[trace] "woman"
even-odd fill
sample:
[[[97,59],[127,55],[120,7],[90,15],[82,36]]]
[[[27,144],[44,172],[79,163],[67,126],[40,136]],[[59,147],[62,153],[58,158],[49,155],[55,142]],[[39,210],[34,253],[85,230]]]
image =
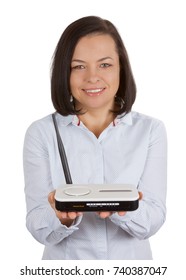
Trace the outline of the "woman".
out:
[[[51,115],[35,122],[30,126],[26,134],[24,146],[24,160],[25,188],[27,208],[27,228],[38,241],[45,245],[43,259],[153,259],[148,238],[156,233],[163,224],[166,216],[166,133],[163,123],[159,120],[131,111],[136,95],[136,88],[126,50],[118,31],[111,22],[94,16],[90,16],[79,19],[68,26],[61,36],[55,51],[51,73],[51,91],[53,104],[56,111],[56,119],[65,148],[72,177],[74,184],[116,184],[129,183],[136,186],[140,194],[139,208],[135,211],[114,213],[110,212],[91,213],[69,212],[60,212],[55,209],[54,202],[55,189],[66,181],[61,166],[56,137]]]

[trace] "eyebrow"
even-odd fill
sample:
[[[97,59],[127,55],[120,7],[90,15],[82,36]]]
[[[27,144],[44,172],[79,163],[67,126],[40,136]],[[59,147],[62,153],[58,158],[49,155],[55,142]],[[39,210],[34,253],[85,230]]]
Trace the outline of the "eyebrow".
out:
[[[113,58],[108,56],[106,57],[101,58],[96,62],[99,62],[109,59],[113,60]],[[72,62],[85,63],[87,63],[85,61],[78,59],[73,59]]]

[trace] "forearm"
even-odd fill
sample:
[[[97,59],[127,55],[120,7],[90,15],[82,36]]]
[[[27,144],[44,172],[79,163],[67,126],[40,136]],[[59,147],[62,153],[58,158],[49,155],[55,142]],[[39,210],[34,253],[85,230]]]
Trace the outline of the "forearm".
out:
[[[159,204],[159,205],[155,202],[150,201],[144,199],[144,200],[140,201],[140,204],[139,209],[133,212],[127,212],[125,216],[119,216],[117,213],[112,215],[110,218],[112,222],[130,234],[130,235],[139,239],[144,239],[148,238],[156,233],[163,224],[165,222],[166,216],[166,210],[164,206]]]
[[[166,203],[167,181],[167,148],[166,133],[163,125],[161,123],[153,129],[150,139],[147,156],[143,171],[141,175],[140,179],[138,183],[138,191],[141,191],[143,194],[143,199],[139,203],[139,208],[135,211],[126,213],[126,215],[122,217],[116,214],[112,215],[110,218],[112,222],[118,225],[124,230],[133,236],[140,239],[144,239],[149,237],[156,233],[163,224],[166,218]]]
[[[68,222],[66,225],[61,223],[61,221],[57,218],[53,209],[49,206],[45,208],[40,208],[34,209],[27,215],[26,224],[28,229],[35,239],[41,243],[45,245],[52,245],[57,244],[70,235],[75,231],[78,230],[78,225],[81,221],[81,217],[78,217],[70,223]]]

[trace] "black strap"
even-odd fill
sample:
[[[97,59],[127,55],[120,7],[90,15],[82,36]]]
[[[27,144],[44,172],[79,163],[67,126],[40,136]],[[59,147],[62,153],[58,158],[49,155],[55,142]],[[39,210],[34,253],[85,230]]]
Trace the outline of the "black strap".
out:
[[[52,115],[52,116],[55,129],[56,133],[57,140],[59,152],[60,157],[62,165],[62,169],[63,168],[66,181],[67,184],[72,184],[72,180],[69,168],[67,159],[63,143],[61,138],[59,132],[56,119],[55,114],[54,112]]]

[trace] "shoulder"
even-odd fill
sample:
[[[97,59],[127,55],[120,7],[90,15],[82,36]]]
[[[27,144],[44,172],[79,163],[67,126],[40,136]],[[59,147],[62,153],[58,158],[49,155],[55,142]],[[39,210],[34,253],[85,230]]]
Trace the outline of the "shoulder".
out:
[[[131,113],[132,121],[133,125],[137,124],[138,125],[142,125],[148,127],[152,129],[158,127],[163,127],[165,128],[164,122],[161,120],[157,118],[147,115],[137,112],[133,111]]]
[[[157,118],[147,115],[137,112],[133,111],[132,113],[131,111],[132,119],[132,123],[134,127],[136,127],[145,133],[149,134],[151,140],[152,139],[162,138],[166,139],[167,138],[166,134],[166,129],[165,125],[163,121]]]
[[[55,134],[55,130],[53,121],[52,114],[50,114],[46,116],[33,122],[28,128],[26,132],[26,137],[33,137],[38,139],[42,139],[44,141],[51,140],[51,136],[52,137],[57,134]],[[56,116],[56,120],[58,124],[59,128],[62,128],[63,126],[63,131],[65,131],[65,128],[72,122],[73,116],[63,116],[57,113]]]
[[[52,114],[48,115],[31,123],[27,129],[26,134],[27,135],[33,135],[31,136],[41,135],[46,133],[52,129],[52,124],[53,126],[52,119],[52,115],[50,115]]]
[[[131,113],[133,122],[136,123],[134,122],[154,123],[158,124],[162,123],[162,120],[159,119],[151,116],[140,113],[141,112],[132,111]]]

